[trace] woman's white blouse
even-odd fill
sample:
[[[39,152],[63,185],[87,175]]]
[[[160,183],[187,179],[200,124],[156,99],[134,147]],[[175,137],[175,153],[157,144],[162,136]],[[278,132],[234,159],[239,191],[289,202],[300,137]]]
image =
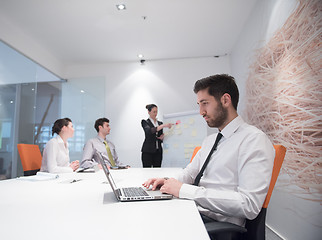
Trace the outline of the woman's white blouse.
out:
[[[68,146],[68,142],[66,148],[62,139],[58,134],[57,136],[53,138],[48,142],[47,143],[44,149],[43,154],[41,170],[42,172],[57,173],[68,173],[73,172],[72,168],[70,166],[69,168],[70,162]]]

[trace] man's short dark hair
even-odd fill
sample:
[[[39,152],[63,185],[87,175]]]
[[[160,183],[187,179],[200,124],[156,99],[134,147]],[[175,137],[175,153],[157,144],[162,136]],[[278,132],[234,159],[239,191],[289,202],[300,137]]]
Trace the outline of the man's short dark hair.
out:
[[[104,122],[105,122],[109,123],[109,119],[105,118],[100,118],[95,121],[94,127],[98,133],[99,131],[99,126],[102,126],[103,127]]]
[[[218,74],[216,75],[210,76],[199,80],[195,82],[194,88],[194,92],[197,93],[201,90],[208,89],[208,93],[213,96],[214,96],[217,101],[220,101],[220,98],[226,93],[228,93],[231,97],[232,104],[236,111],[239,99],[239,92],[234,77],[231,76],[226,74]]]

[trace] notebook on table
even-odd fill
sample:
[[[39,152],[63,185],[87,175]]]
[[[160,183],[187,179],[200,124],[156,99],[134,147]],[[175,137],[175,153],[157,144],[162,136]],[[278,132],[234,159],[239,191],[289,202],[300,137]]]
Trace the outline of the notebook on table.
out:
[[[158,190],[152,191],[148,191],[146,190],[142,187],[129,187],[117,188],[117,187],[107,166],[101,154],[102,153],[96,152],[97,155],[103,170],[105,174],[117,200],[122,202],[133,201],[155,200],[162,200],[171,199],[174,197],[173,196],[169,194],[165,194],[161,193],[162,192]]]

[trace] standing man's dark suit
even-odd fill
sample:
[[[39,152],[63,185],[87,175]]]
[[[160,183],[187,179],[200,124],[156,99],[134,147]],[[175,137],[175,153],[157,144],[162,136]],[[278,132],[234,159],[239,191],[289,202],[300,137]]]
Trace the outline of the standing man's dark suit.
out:
[[[145,139],[141,150],[142,154],[142,159],[143,167],[161,167],[162,157],[162,145],[161,147],[162,140],[161,140],[156,137],[160,137],[163,133],[163,129],[157,132],[157,127],[154,126],[150,119],[146,119],[148,120],[142,120],[141,123],[145,133]],[[160,125],[164,124],[160,121],[157,121],[159,125]]]

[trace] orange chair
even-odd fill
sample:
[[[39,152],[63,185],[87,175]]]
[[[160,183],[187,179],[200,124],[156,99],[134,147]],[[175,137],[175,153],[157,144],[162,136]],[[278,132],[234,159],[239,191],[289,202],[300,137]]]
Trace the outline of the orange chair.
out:
[[[34,175],[40,170],[42,162],[42,156],[38,145],[26,144],[17,144],[17,146],[21,161],[24,172],[24,176],[29,176]]]
[[[219,239],[223,238],[226,239],[230,234],[235,232],[240,233],[240,239],[247,240],[260,240],[265,239],[265,225],[267,208],[271,197],[271,195],[278,177],[286,152],[286,148],[281,145],[274,145],[275,151],[275,156],[273,170],[269,188],[267,195],[261,210],[259,214],[255,219],[251,220],[246,219],[246,224],[245,228],[230,223],[222,222],[214,222],[204,223],[209,235],[216,237]]]
[[[192,155],[190,162],[192,162],[193,159],[197,153],[201,148],[201,146],[199,146],[195,147],[195,148]]]

